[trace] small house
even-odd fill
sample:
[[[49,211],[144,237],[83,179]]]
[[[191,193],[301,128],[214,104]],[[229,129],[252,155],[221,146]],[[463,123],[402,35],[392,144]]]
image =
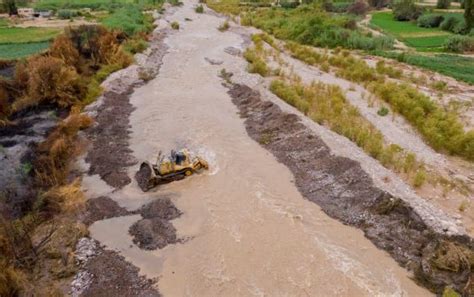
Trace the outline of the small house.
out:
[[[26,18],[33,18],[34,14],[34,9],[32,8],[19,8],[17,9],[18,15],[19,17]]]
[[[46,10],[42,11],[38,11],[35,13],[39,15],[37,16],[44,18],[48,18],[52,17],[53,13],[51,10]]]

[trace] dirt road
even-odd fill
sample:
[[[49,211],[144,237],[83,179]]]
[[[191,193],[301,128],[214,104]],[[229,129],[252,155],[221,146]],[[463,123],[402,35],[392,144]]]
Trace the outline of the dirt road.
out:
[[[135,110],[131,113],[129,146],[137,160],[154,160],[158,151],[186,147],[210,161],[209,172],[166,185],[147,193],[142,193],[134,181],[122,188],[115,189],[109,186],[96,175],[84,179],[83,185],[89,198],[107,195],[128,211],[133,211],[152,201],[169,198],[182,215],[170,222],[176,230],[178,242],[155,250],[140,249],[129,233],[129,228],[142,217],[137,213],[97,221],[90,226],[91,236],[109,249],[117,251],[149,278],[158,278],[157,288],[163,296],[427,296],[431,294],[411,280],[407,271],[399,266],[387,253],[379,249],[358,230],[329,217],[316,204],[305,199],[297,189],[293,174],[269,152],[248,135],[242,118],[218,75],[223,68],[232,70],[235,80],[252,85],[258,84],[256,77],[245,72],[246,62],[242,57],[232,54],[237,49],[242,50],[246,39],[238,27],[223,33],[216,29],[225,20],[210,13],[198,14],[194,12],[195,2],[185,1],[183,5],[159,24],[167,27],[170,21],[180,22],[180,30],[170,34],[165,40],[168,49],[158,74],[155,78],[135,90],[129,99]],[[133,178],[138,166],[130,166],[127,175]]]

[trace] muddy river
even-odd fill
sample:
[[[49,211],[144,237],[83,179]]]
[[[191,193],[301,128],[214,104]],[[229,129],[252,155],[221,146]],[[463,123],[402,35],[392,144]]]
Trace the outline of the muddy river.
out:
[[[246,63],[241,57],[230,55],[223,50],[228,47],[242,48],[244,37],[232,31],[220,32],[216,28],[225,20],[211,14],[198,14],[194,12],[195,2],[185,1],[184,5],[166,19],[179,22],[182,28],[165,39],[169,48],[157,77],[135,91],[130,100],[136,108],[130,119],[132,132],[130,146],[138,160],[154,160],[158,151],[186,147],[210,161],[210,167],[208,172],[160,187],[147,193],[142,193],[134,181],[123,189],[109,193],[103,184],[89,182],[89,187],[95,187],[94,194],[104,192],[124,207],[133,210],[150,201],[168,196],[183,214],[172,222],[183,242],[153,251],[146,251],[133,244],[128,229],[141,215],[118,217],[95,222],[90,228],[91,236],[110,248],[118,251],[130,262],[140,268],[141,273],[151,278],[158,277],[158,290],[165,296],[429,296],[429,292],[414,283],[406,270],[402,268],[386,253],[378,249],[358,230],[330,218],[315,204],[303,198],[294,184],[292,173],[268,152],[248,136],[243,123],[218,74],[222,68],[230,69],[241,79],[253,79],[245,71]],[[137,170],[134,166],[128,171],[131,178]],[[205,58],[211,59],[216,63],[209,63]]]

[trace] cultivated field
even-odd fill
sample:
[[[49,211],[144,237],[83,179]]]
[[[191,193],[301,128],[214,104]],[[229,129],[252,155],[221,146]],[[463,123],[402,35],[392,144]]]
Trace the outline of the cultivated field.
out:
[[[395,21],[392,12],[375,12],[372,16],[371,24],[375,27],[405,43],[409,46],[424,51],[432,51],[441,49],[446,40],[452,33],[444,31],[439,28],[425,28],[419,27],[416,23],[407,21],[405,22]]]

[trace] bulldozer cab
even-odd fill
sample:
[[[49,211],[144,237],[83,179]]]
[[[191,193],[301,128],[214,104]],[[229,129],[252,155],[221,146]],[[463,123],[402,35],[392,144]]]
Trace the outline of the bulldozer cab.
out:
[[[160,154],[158,163],[156,167],[160,175],[165,175],[174,172],[182,170],[191,165],[189,154],[186,150],[182,150],[177,152],[172,150],[169,157],[161,157],[161,154]]]
[[[173,149],[171,152],[171,161],[175,163],[177,165],[184,165],[189,163],[189,157],[188,155],[184,150],[176,152]]]

